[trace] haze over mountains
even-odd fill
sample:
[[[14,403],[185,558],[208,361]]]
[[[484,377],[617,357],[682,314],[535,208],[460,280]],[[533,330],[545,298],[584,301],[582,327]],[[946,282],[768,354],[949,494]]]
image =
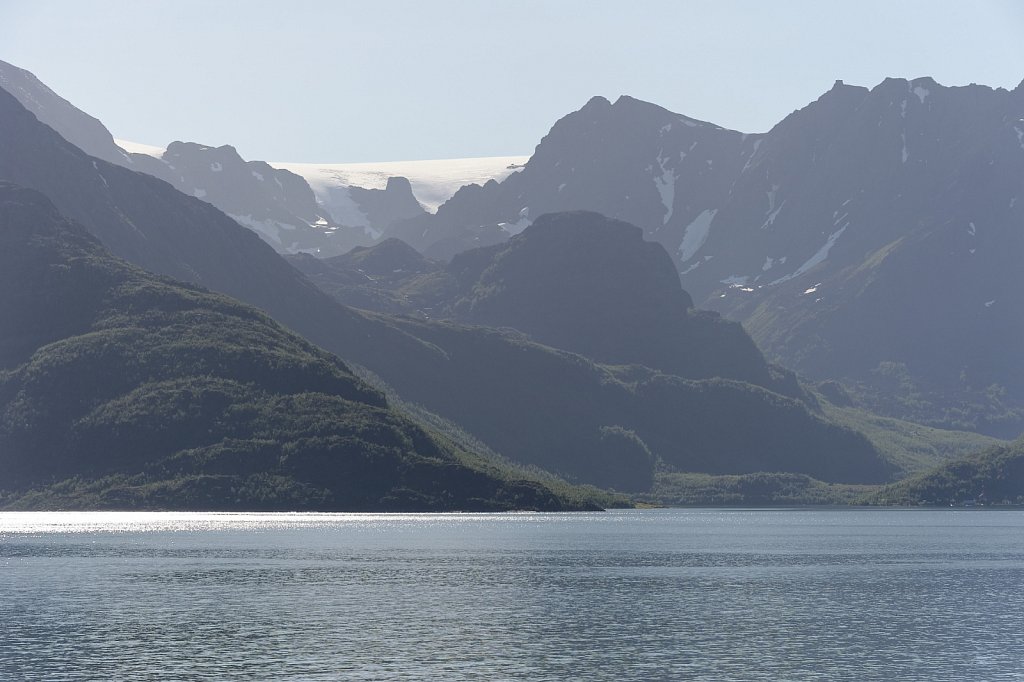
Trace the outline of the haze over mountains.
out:
[[[1021,431],[1024,378],[1017,348],[1024,335],[1020,268],[1014,265],[1021,250],[1024,184],[1024,86],[1009,91],[978,86],[948,88],[924,78],[910,81],[891,78],[871,89],[841,83],[764,134],[748,135],[689,118],[625,96],[613,103],[599,97],[557,122],[521,172],[502,181],[462,189],[433,216],[423,216],[390,232],[430,255],[447,258],[463,249],[510,238],[530,215],[584,208],[633,223],[668,250],[696,303],[742,322],[770,357],[813,378],[844,378],[873,408],[939,425],[975,428],[1008,437]]]
[[[470,454],[476,443],[512,461],[606,488],[644,493],[665,473],[743,474],[788,471],[829,482],[880,483],[905,470],[888,449],[830,418],[820,402],[857,403],[921,421],[1016,436],[1024,409],[1024,380],[1016,351],[1022,331],[1013,259],[1020,250],[1020,210],[1015,204],[1024,152],[1021,94],[984,88],[944,89],[930,81],[887,81],[873,90],[838,86],[764,135],[742,135],[625,97],[613,104],[599,97],[558,122],[523,168],[504,168],[503,180],[463,188],[431,215],[416,201],[410,181],[390,176],[383,188],[325,184],[315,192],[300,175],[241,158],[233,148],[174,142],[158,156],[122,153],[105,128],[20,70],[1,64],[0,75],[16,96],[0,90],[0,179],[42,192],[54,205],[43,224],[70,218],[92,233],[115,255],[146,269],[237,297],[343,359],[399,398],[397,410],[454,435],[453,461],[487,463],[494,481],[517,480],[493,460]],[[488,504],[568,504],[534,481],[535,501],[492,486]],[[784,366],[818,379],[840,379],[815,392]],[[446,484],[438,478],[416,499],[440,501]],[[337,221],[343,206],[356,207],[366,224]],[[146,315],[147,298],[114,317]],[[406,486],[394,469],[381,493]],[[111,161],[88,155],[69,141],[73,136]],[[975,306],[973,299],[997,285],[1007,289]],[[160,381],[192,381],[188,373]],[[991,202],[1006,193],[1006,210]]]
[[[520,157],[374,165],[370,170],[362,164],[323,165],[309,164],[274,164],[243,160],[231,145],[211,146],[190,142],[174,142],[163,148],[116,141],[102,123],[57,95],[29,72],[0,60],[0,85],[43,122],[61,133],[71,143],[95,157],[163,179],[185,193],[206,200],[256,232],[280,253],[310,252],[325,256],[343,253],[357,245],[371,243],[394,222],[425,214],[424,205],[433,210],[465,182],[504,176],[511,172],[506,166],[526,160]],[[390,169],[410,173],[425,204],[421,206],[407,178],[386,173]],[[300,173],[311,179],[315,192]]]

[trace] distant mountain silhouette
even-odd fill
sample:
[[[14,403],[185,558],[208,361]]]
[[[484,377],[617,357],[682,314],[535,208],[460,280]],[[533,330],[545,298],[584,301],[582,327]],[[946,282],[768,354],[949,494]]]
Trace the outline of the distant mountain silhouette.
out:
[[[206,202],[182,194],[164,181],[89,157],[41,123],[6,92],[0,91],[0,177],[45,193],[63,214],[83,225],[113,253],[147,269],[217,290],[256,306],[316,344],[375,373],[405,399],[454,422],[508,459],[539,466],[575,480],[623,490],[649,489],[656,466],[719,473],[796,471],[829,481],[880,481],[893,470],[863,436],[828,422],[801,401],[745,382],[716,379],[694,381],[638,366],[606,367],[578,355],[542,346],[512,332],[365,313],[341,305],[319,290],[256,236]]]
[[[1024,239],[1024,86],[1011,91],[980,86],[943,87],[927,77],[913,80],[889,79],[871,89],[838,83],[818,100],[786,118],[766,134],[746,135],[683,116],[625,96],[612,103],[599,97],[556,123],[523,170],[499,183],[464,188],[433,215],[400,224],[391,232],[428,254],[446,258],[479,242],[501,242],[523,228],[523,216],[585,208],[640,226],[647,238],[664,244],[698,306],[712,308],[744,324],[769,357],[814,378],[842,378],[860,401],[889,413],[946,426],[968,427],[1007,437],[1024,429],[1024,364],[1017,349],[1024,336],[1024,276],[1014,262]]]
[[[261,161],[244,161],[233,147],[226,145],[216,147],[187,142],[172,142],[160,157],[127,152],[118,146],[110,133],[101,122],[57,95],[28,71],[0,61],[0,87],[16,97],[24,107],[67,140],[90,155],[165,180],[184,193],[207,201],[257,233],[280,253],[308,252],[326,256],[342,253],[369,239],[362,222],[378,233],[396,221],[425,213],[413,196],[408,181],[403,178],[390,178],[386,191],[355,187],[346,188],[344,205],[347,209],[342,216],[333,216],[329,209],[319,204],[305,179],[288,171],[274,168]],[[344,217],[356,216],[358,224],[345,224]]]

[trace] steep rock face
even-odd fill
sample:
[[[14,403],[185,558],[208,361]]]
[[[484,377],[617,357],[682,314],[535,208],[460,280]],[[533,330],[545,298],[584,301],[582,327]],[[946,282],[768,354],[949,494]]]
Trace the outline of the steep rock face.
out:
[[[647,237],[666,246],[698,306],[711,308],[743,323],[770,357],[814,378],[838,377],[859,386],[858,395],[890,413],[943,425],[977,428],[1006,437],[1024,427],[1024,380],[1015,341],[1022,338],[1020,270],[1010,262],[1020,250],[1024,217],[1024,88],[1008,91],[977,86],[949,88],[924,78],[912,80],[889,79],[871,89],[841,84],[762,135],[745,135],[706,124],[624,97],[612,104],[599,97],[555,124],[523,171],[501,182],[463,190],[431,217],[401,225],[413,246],[450,255],[484,234],[503,240],[515,232],[524,209],[534,216],[544,211],[590,209],[639,225]],[[885,398],[892,371],[906,374],[908,389],[894,401]]]
[[[310,252],[320,255],[333,255],[345,239],[346,229],[339,227],[327,211],[319,205],[305,180],[289,171],[276,169],[261,161],[244,161],[232,146],[211,147],[194,143],[172,142],[159,159],[139,154],[132,155],[139,169],[169,182],[182,192],[207,201],[232,217],[241,224],[252,229],[280,253]]]
[[[565,508],[566,502],[539,484],[494,475],[387,408],[384,397],[353,376],[341,362],[272,322],[258,311],[224,297],[151,275],[111,257],[83,229],[61,217],[45,197],[33,191],[0,183],[0,435],[0,464],[6,493],[27,506],[319,509],[446,509]]]
[[[91,231],[113,254],[150,271],[210,288],[255,305],[316,343],[327,347],[347,320],[346,311],[331,302],[257,236],[208,203],[183,194],[161,180],[91,158],[38,121],[7,93],[0,89],[0,178],[37,190],[50,197],[60,212]]]
[[[357,206],[375,232],[386,232],[394,223],[424,215],[424,210],[414,196],[411,184],[406,177],[388,177],[384,189],[369,189],[356,186],[348,186],[348,195]]]
[[[708,454],[692,460],[693,452],[668,434],[693,435],[710,443],[719,432],[729,449],[712,451],[715,471],[789,470],[792,466],[824,480],[882,480],[891,470],[864,438],[812,415],[799,402],[744,383],[676,382],[658,396],[658,410],[638,398],[637,386],[660,382],[656,377],[622,377],[573,353],[552,351],[513,334],[362,313],[337,304],[282,260],[269,246],[208,203],[182,194],[166,183],[89,157],[38,121],[5,92],[0,92],[0,178],[12,179],[50,195],[60,211],[79,222],[112,251],[138,265],[223,292],[257,306],[309,340],[376,373],[404,398],[450,419],[510,459],[535,464],[578,480],[621,489],[642,489],[650,484],[655,462],[644,459],[644,448],[626,446],[621,457],[609,457],[610,443],[629,444],[632,439],[608,438],[609,429],[634,430],[642,440],[659,441],[663,446],[648,449],[652,457],[682,471],[707,464]],[[705,411],[711,410],[719,417],[711,423]]]
[[[99,120],[83,112],[55,93],[28,71],[0,60],[0,88],[14,96],[22,105],[42,122],[60,133],[64,138],[90,155],[109,162],[130,167],[132,163],[128,154],[116,145],[110,133]]]
[[[721,320],[716,314],[693,310],[692,299],[682,288],[670,257],[658,243],[644,241],[640,228],[587,211],[542,215],[535,223],[498,250],[473,284],[451,305],[454,318],[471,323],[513,327],[546,344],[567,349],[609,364],[637,363],[687,378],[727,377],[764,385],[771,383],[768,367],[757,348],[738,324]]]
[[[729,191],[732,179],[755,148],[756,136],[747,136],[667,111],[659,107],[623,95],[613,104],[601,97],[595,97],[582,109],[559,120],[538,146],[523,170],[498,183],[465,187],[439,208],[436,215],[398,226],[394,234],[431,255],[450,257],[477,232],[489,233],[500,224],[507,237],[524,227],[524,219],[556,211],[590,210],[643,227],[646,234],[674,253],[687,226],[705,211],[715,206]]]
[[[244,162],[231,146],[212,147],[191,143],[174,142],[159,156],[127,152],[118,145],[102,123],[57,95],[28,71],[0,62],[0,88],[13,95],[23,106],[70,143],[92,156],[129,169],[155,176],[171,184],[184,193],[208,201],[255,232],[281,253],[309,252],[324,256],[342,253],[359,243],[364,233],[361,226],[344,226],[318,203],[306,181],[296,174],[272,167],[261,161]],[[385,204],[399,203],[404,207],[411,198],[411,191],[404,203],[393,199]],[[407,211],[400,217],[416,215]],[[402,193],[392,191],[389,198]]]
[[[385,312],[402,312],[427,318],[446,318],[472,324],[514,328],[541,343],[575,352],[605,364],[639,364],[687,378],[725,377],[755,383],[791,395],[802,395],[793,376],[769,365],[739,324],[723,320],[716,312],[694,310],[692,299],[682,288],[671,259],[660,244],[644,240],[640,228],[588,211],[546,214],[506,243],[462,252],[443,268],[396,239],[321,262],[295,262],[316,284],[342,302]]]

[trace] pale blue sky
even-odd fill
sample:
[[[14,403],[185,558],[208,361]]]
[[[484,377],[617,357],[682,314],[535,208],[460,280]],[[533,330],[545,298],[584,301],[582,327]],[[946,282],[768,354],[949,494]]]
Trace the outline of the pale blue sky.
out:
[[[684,114],[747,132],[761,132],[826,91],[836,79],[871,87],[886,77],[931,76],[945,85],[981,84],[1012,89],[1024,78],[1024,2],[1005,0],[951,2],[944,0],[769,1],[599,0],[278,0],[0,0],[0,59],[28,69],[73,103],[102,120],[117,137],[156,145],[179,139],[214,144],[233,143],[246,158],[288,161],[341,162],[528,154],[558,118],[580,107],[592,96],[629,94]]]

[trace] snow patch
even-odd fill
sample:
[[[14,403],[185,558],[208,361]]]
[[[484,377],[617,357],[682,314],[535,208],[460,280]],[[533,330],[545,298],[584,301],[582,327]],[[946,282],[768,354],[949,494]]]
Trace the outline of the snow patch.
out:
[[[906,133],[901,131],[902,151],[902,163],[905,164],[909,158],[909,154],[907,149],[906,138]]]
[[[328,189],[330,190],[322,200],[320,194],[315,192],[318,202],[329,210],[331,216],[336,222],[346,226],[364,228],[364,232],[376,238],[370,231],[370,222],[368,216],[351,196],[348,187],[341,186]]]
[[[764,138],[754,141],[752,150],[744,166],[740,172],[746,172],[751,166],[754,158]]]
[[[103,173],[98,173],[100,179],[105,187],[109,188],[108,182],[102,174]],[[99,171],[99,167],[97,161],[93,160],[92,164],[95,170]]]
[[[251,171],[253,177],[254,177],[261,182],[265,180],[264,176],[260,173],[256,171]]]
[[[223,168],[221,164],[218,162],[212,162],[210,165],[210,170],[214,172],[221,172]]]
[[[829,252],[848,227],[848,224],[844,226],[829,236],[825,244],[812,256],[806,261],[794,272],[770,283],[769,286],[779,284],[801,276],[813,268],[827,259]]]
[[[205,189],[198,188],[194,190],[193,195],[197,198],[201,199],[206,197],[207,193]]]
[[[250,215],[237,215],[229,214],[235,221],[259,234],[264,240],[284,248],[284,243],[282,237],[282,232],[295,230],[294,226],[268,219],[266,220],[256,220]],[[296,252],[290,247],[285,250],[291,253]]]
[[[772,257],[766,257],[765,263],[762,267],[762,271],[766,272],[771,269],[774,265],[775,261]]]
[[[698,259],[685,269],[680,272],[681,276],[687,274],[701,265],[704,261]]]
[[[663,225],[669,221],[673,213],[674,207],[674,197],[676,181],[677,177],[674,170],[666,168],[666,162],[670,159],[662,156],[662,152],[659,151],[657,161],[662,172],[660,177],[656,176],[653,178],[655,186],[665,207],[666,211],[663,221]]]
[[[771,190],[765,193],[768,199],[768,209],[766,213],[766,221],[762,224],[761,229],[766,229],[774,224],[775,219],[787,201],[783,199],[782,203],[776,206],[777,193],[781,185],[773,185]]]
[[[529,207],[525,207],[518,213],[518,220],[513,223],[502,222],[497,226],[512,236],[519,234],[532,224],[532,220],[529,217]]]
[[[985,307],[988,308],[993,306],[993,304],[997,301],[994,299],[984,303]]]
[[[928,89],[920,86],[915,86],[913,89],[913,93],[917,96],[922,104],[925,102],[930,93]]]
[[[705,243],[710,232],[710,228],[718,209],[705,209],[685,229],[683,239],[678,249],[680,262],[685,262],[694,256]]]
[[[369,189],[385,189],[389,177],[404,177],[409,180],[415,197],[426,210],[433,212],[463,186],[471,184],[483,185],[490,180],[500,181],[521,170],[530,157],[526,156],[489,157],[368,163],[317,164],[282,162],[270,162],[272,166],[285,169],[304,177],[320,200],[327,203],[329,191],[340,187],[357,186]]]
[[[557,190],[559,193],[563,191],[563,190],[566,186],[566,183],[561,183],[558,188]]]
[[[160,159],[166,151],[166,147],[162,147],[140,143],[119,139],[114,139],[114,142],[122,149],[130,153],[136,153],[151,156],[155,158]]]
[[[976,236],[976,226],[974,222],[970,222],[967,230],[968,234],[972,236]]]
[[[720,280],[720,283],[732,286],[739,287],[746,286],[749,280],[749,276],[742,276],[732,275],[724,279]]]

